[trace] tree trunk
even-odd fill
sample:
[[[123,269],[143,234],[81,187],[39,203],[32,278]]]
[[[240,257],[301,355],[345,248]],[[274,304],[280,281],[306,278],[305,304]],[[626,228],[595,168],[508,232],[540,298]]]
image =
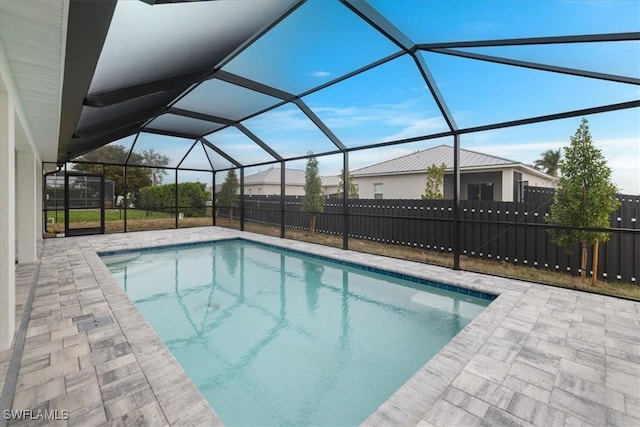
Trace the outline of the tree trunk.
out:
[[[596,241],[593,246],[593,251],[592,272],[592,276],[591,285],[595,287],[597,283],[598,271],[598,261],[599,243],[600,242]]]
[[[316,217],[316,216],[312,214],[310,218],[310,234],[312,234],[313,235],[315,231]]]
[[[580,275],[583,280],[587,279],[586,278],[587,256],[588,249],[587,242],[582,240],[581,245],[581,257],[580,268],[581,270]]]

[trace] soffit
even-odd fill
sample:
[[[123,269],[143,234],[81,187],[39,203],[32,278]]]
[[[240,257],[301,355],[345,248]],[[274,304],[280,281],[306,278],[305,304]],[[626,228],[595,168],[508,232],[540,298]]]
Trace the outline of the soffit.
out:
[[[39,155],[43,161],[55,161],[57,156],[57,138],[60,116],[60,104],[66,24],[66,2],[62,0],[48,1],[0,1],[0,38],[3,44],[27,121]]]

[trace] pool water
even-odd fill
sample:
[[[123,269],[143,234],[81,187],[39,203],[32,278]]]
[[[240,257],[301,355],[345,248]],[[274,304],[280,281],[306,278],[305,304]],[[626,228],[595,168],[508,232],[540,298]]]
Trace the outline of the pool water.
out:
[[[227,426],[270,425],[358,425],[490,303],[486,300],[422,285],[294,252],[240,240],[233,240],[182,248],[106,257],[105,262],[125,291]]]

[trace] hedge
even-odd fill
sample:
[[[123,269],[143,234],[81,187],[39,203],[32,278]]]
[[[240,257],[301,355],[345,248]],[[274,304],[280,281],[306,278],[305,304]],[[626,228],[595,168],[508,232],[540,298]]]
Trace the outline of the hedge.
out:
[[[195,217],[204,216],[206,212],[206,202],[211,199],[210,195],[206,190],[206,184],[197,182],[178,183],[178,212],[184,213],[184,217]],[[143,209],[151,211],[164,212],[175,214],[175,184],[167,184],[142,188],[137,203],[137,208]]]

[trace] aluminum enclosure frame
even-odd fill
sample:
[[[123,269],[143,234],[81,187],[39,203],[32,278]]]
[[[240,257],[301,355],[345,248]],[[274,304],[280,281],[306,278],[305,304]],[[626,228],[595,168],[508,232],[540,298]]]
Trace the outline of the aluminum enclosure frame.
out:
[[[285,162],[338,154],[343,155],[344,214],[343,248],[348,250],[348,176],[349,154],[361,150],[386,147],[446,137],[453,137],[454,153],[454,245],[451,249],[454,259],[454,269],[460,269],[460,167],[459,163],[461,135],[633,108],[640,108],[640,100],[616,103],[464,128],[459,128],[422,54],[424,52],[460,57],[521,68],[634,85],[640,85],[640,79],[631,77],[551,65],[467,52],[458,49],[497,46],[515,46],[624,41],[640,41],[640,32],[635,32],[501,39],[435,43],[416,43],[367,3],[361,0],[340,0],[345,7],[399,48],[397,52],[301,93],[295,94],[226,71],[222,68],[301,7],[306,1],[294,1],[275,20],[241,44],[221,61],[206,69],[113,91],[86,95],[84,105],[99,108],[138,98],[144,94],[180,92],[168,105],[143,111],[109,127],[98,126],[94,132],[87,128],[75,134],[69,150],[59,153],[58,164],[71,161],[85,153],[125,136],[136,135],[125,163],[102,163],[102,164],[128,167],[130,157],[141,133],[149,133],[186,138],[195,141],[175,167],[160,167],[175,170],[176,184],[179,170],[211,172],[214,190],[216,173],[240,168],[241,196],[244,190],[244,174],[247,167],[280,164],[282,172],[281,181],[281,223],[280,236],[284,237],[285,194],[284,171]],[[410,57],[415,64],[448,127],[449,131],[352,147],[347,147],[302,99],[307,96],[404,56]],[[295,105],[336,148],[332,150],[297,156],[284,156],[246,127],[242,122],[287,104]],[[212,80],[218,80],[278,99],[280,102],[235,120],[180,108],[175,105],[201,84]],[[229,154],[206,137],[228,128],[235,128],[268,154],[273,160],[248,163]],[[177,129],[171,131],[148,128],[155,119],[166,113],[221,125],[220,129],[206,135],[194,135]],[[211,169],[205,170],[180,167],[197,144],[209,148],[232,164],[231,168],[215,168],[206,150],[204,151]],[[240,206],[241,219],[240,226],[244,230],[244,207]],[[156,0],[154,8],[173,1]],[[64,147],[66,143],[61,133],[60,147]],[[153,168],[157,165],[134,165]],[[82,1],[72,0],[72,6]],[[616,229],[605,229],[612,232]]]

